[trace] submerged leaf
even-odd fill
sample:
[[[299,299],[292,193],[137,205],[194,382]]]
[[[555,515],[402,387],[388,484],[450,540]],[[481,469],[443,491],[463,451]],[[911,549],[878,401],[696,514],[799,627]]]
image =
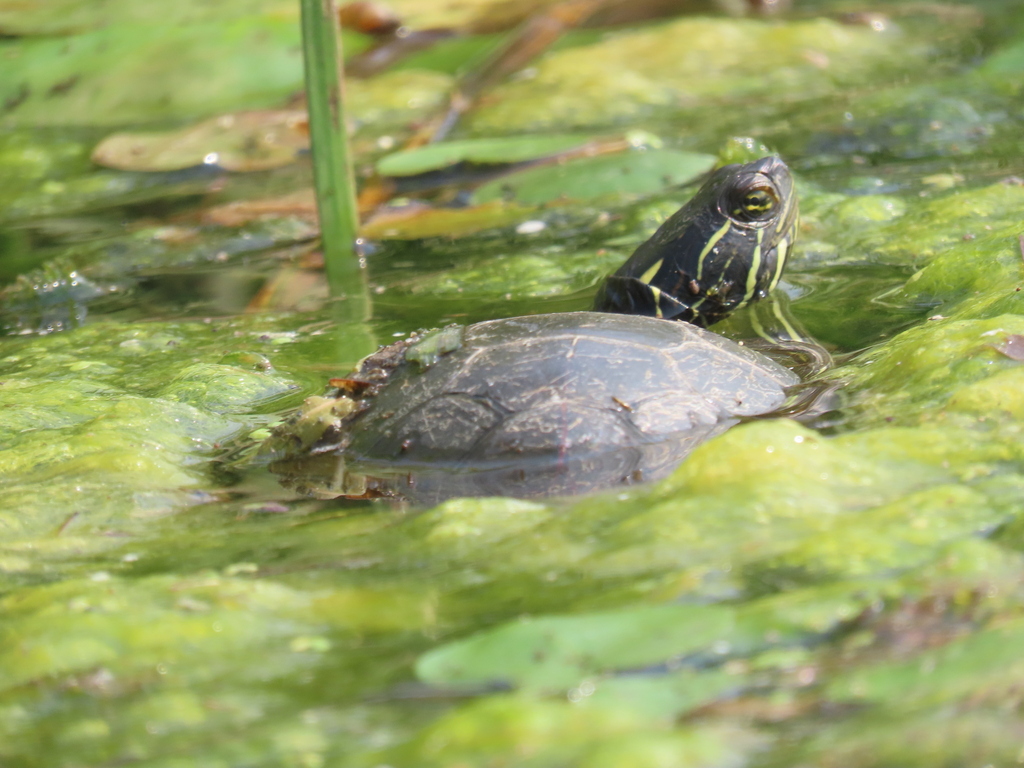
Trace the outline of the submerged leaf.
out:
[[[205,223],[214,224],[226,227],[239,227],[250,222],[270,219],[292,217],[303,221],[316,222],[318,215],[313,189],[303,189],[281,197],[243,200],[233,202],[207,209],[201,213],[201,220]]]

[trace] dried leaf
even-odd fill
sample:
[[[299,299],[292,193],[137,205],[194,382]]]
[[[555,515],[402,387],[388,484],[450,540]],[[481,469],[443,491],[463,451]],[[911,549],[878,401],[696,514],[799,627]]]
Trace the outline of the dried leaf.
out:
[[[368,35],[390,35],[397,31],[402,25],[402,20],[390,7],[378,2],[357,1],[347,3],[338,8],[338,15],[341,26]]]
[[[1012,334],[1007,336],[1001,344],[991,346],[997,351],[1009,358],[1018,361],[1024,362],[1024,335],[1016,334]]]
[[[327,282],[322,271],[284,265],[273,276],[260,290],[245,309],[250,312],[283,311],[296,311],[300,312],[313,311],[322,307],[328,298]]]

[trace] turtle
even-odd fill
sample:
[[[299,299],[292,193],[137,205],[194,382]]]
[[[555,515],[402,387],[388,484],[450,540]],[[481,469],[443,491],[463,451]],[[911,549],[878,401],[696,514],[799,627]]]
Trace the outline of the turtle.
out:
[[[327,396],[309,399],[297,415],[275,430],[266,449],[283,484],[320,497],[392,495],[429,505],[455,496],[541,496],[573,494],[663,477],[679,464],[693,447],[741,420],[778,409],[799,377],[788,368],[743,345],[707,330],[706,326],[767,295],[779,281],[797,229],[798,214],[792,178],[783,160],[773,156],[748,164],[727,165],[712,173],[693,198],[671,217],[598,290],[593,310],[505,318],[413,335],[372,354],[347,378],[333,379]]]

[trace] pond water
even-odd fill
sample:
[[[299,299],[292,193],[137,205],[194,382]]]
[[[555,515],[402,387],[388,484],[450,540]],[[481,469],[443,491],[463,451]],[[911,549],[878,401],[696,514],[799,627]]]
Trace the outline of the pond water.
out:
[[[0,0],[0,662],[0,764],[6,766],[635,766],[985,766],[1020,762],[1024,673],[1024,365],[1024,9],[1011,0],[958,3],[804,2],[773,18],[683,15],[575,32],[479,100],[452,139],[497,139],[486,158],[532,155],[510,137],[622,143],[621,151],[469,184],[460,166],[437,188],[406,178],[401,197],[365,216],[368,319],[358,317],[356,297],[329,300],[319,260],[302,121],[298,8],[283,0],[150,4],[65,0],[45,7]],[[797,174],[802,216],[800,239],[781,287],[798,322],[835,355],[843,407],[817,426],[780,418],[746,423],[703,445],[667,480],[573,500],[456,499],[426,510],[386,501],[311,500],[286,492],[253,457],[270,425],[375,348],[423,327],[589,307],[597,284],[690,195],[708,162],[751,158],[777,150]],[[362,178],[442,105],[458,71],[496,41],[507,3],[400,1],[392,4],[410,27],[468,30],[349,88]],[[756,309],[714,327],[733,338],[749,335]],[[351,52],[370,42],[346,31]]]

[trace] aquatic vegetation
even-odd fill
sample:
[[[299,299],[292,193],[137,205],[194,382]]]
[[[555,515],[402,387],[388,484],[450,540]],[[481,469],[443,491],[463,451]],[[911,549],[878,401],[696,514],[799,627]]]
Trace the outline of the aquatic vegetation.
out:
[[[352,324],[325,302],[312,218],[300,199],[310,182],[306,157],[289,145],[287,165],[245,174],[206,164],[156,172],[95,167],[89,155],[113,131],[175,132],[234,111],[294,108],[286,99],[300,89],[296,8],[270,0],[154,7],[143,3],[62,4],[60,13],[0,0],[0,176],[0,480],[0,763],[21,768],[139,763],[149,766],[485,766],[998,765],[1017,761],[1024,727],[1019,704],[1024,577],[1024,419],[1021,113],[1023,13],[1007,0],[837,18],[830,2],[807,3],[799,19],[676,18],[627,29],[580,32],[485,97],[453,139],[559,133],[602,139],[638,128],[662,138],[662,152],[728,156],[778,147],[797,171],[804,226],[781,287],[798,319],[840,359],[826,378],[844,383],[832,410],[808,424],[781,418],[743,424],[699,447],[670,478],[591,497],[547,500],[455,499],[431,509],[298,498],[281,489],[252,456],[280,412],[318,394],[376,346],[424,327],[588,306],[595,282],[649,235],[695,188],[656,180],[631,194],[460,208],[479,180],[398,189],[365,256],[375,314],[368,324]],[[392,71],[350,87],[360,118],[353,144],[364,181],[446,97],[458,59],[483,40],[450,38]],[[492,2],[401,2],[397,9],[413,24],[476,24]],[[72,272],[92,286],[77,296],[67,289]],[[749,316],[715,327],[741,336]]]

